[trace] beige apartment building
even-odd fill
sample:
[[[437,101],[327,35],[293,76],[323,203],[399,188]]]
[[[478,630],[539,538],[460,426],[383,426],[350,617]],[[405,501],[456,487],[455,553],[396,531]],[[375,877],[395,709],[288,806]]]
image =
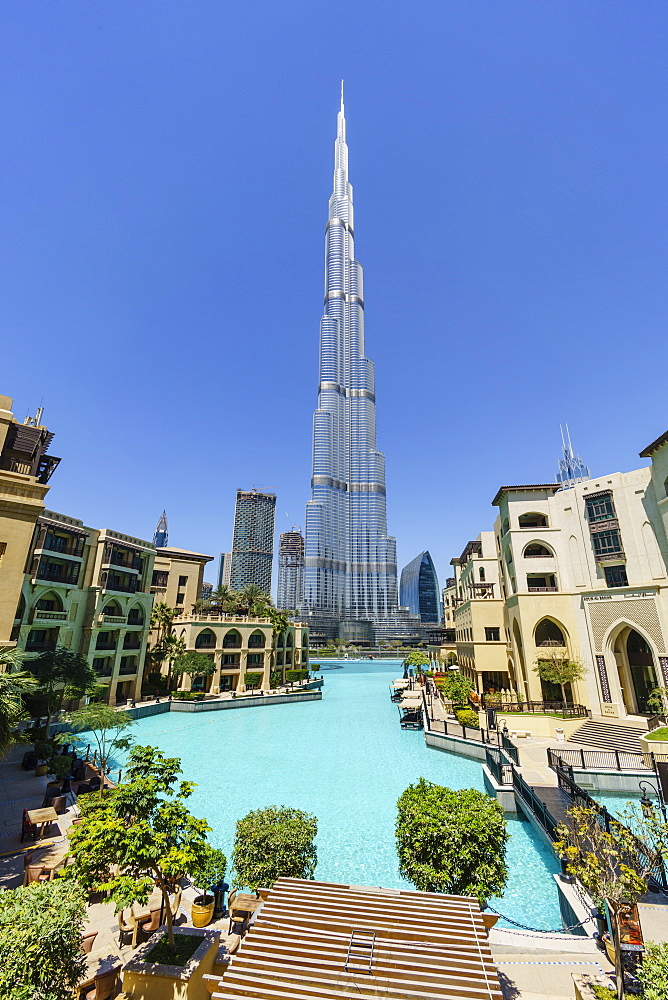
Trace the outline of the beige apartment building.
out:
[[[159,546],[156,551],[151,583],[151,591],[156,603],[163,602],[179,612],[191,611],[202,592],[204,568],[214,557],[169,546]]]
[[[648,697],[653,689],[668,686],[668,431],[640,453],[651,461],[650,467],[579,481],[565,488],[559,483],[501,487],[493,501],[499,511],[493,533],[484,532],[454,561],[455,585],[446,592],[457,633],[457,652],[462,671],[477,679],[478,690],[499,689],[497,677],[521,700],[550,701],[561,698],[560,689],[541,680],[535,669],[539,660],[554,657],[576,659],[584,665],[584,677],[566,691],[572,701],[592,709],[594,714],[621,718],[649,713]],[[499,627],[499,640],[488,645],[487,636],[494,637]]]
[[[12,638],[18,600],[21,592],[26,564],[36,522],[45,507],[44,500],[49,488],[48,480],[60,460],[47,454],[53,435],[41,423],[41,411],[31,420],[19,424],[12,412],[12,398],[0,395],[0,647],[15,644]]]
[[[185,612],[174,621],[174,633],[185,640],[187,650],[209,655],[215,663],[215,673],[194,686],[215,693],[245,690],[244,676],[247,672],[262,673],[261,690],[269,690],[285,680],[285,671],[291,669],[307,669],[309,664],[308,627],[294,623],[285,631],[274,637],[271,622],[266,618],[224,617],[208,613],[196,614]],[[191,690],[192,680],[185,674],[180,685],[185,690]],[[281,674],[276,683],[272,683],[272,672]]]
[[[98,675],[100,683],[108,686],[107,701],[113,704],[139,697],[153,600],[149,592],[155,549],[152,543],[108,529],[92,529],[76,518],[45,510],[37,519],[27,554],[25,568],[14,615],[11,640],[31,658],[57,646],[64,646],[86,656]]]
[[[485,531],[468,543],[460,557],[451,560],[454,572],[454,583],[448,596],[456,641],[457,661],[462,672],[471,679],[477,692],[510,690],[514,685],[509,672],[504,621],[504,605],[499,582],[499,568],[492,531]]]

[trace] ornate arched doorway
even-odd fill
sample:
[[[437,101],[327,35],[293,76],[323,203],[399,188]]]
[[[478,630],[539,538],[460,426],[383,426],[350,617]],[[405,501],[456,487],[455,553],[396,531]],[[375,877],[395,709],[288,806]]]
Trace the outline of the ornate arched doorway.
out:
[[[654,656],[646,639],[634,628],[627,626],[620,630],[614,642],[614,652],[626,710],[631,714],[650,714],[648,700],[651,693],[658,685],[658,674]]]

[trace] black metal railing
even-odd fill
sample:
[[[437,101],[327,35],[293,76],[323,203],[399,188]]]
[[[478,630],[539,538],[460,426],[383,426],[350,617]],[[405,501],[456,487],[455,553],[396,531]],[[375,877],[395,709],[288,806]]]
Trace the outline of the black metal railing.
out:
[[[55,650],[56,646],[56,640],[40,641],[35,641],[27,640],[25,647],[26,652],[42,652]]]
[[[69,586],[76,586],[79,574],[79,566],[76,567],[76,571],[72,572],[63,572],[59,569],[56,569],[41,565],[37,567],[36,578],[47,581],[60,583]]]
[[[513,782],[513,761],[509,759],[501,748],[490,746],[485,747],[485,759],[487,767],[494,777],[497,784],[502,785],[512,786]]]
[[[487,699],[485,707],[494,707],[499,714],[527,713],[534,714],[555,714],[562,718],[586,718],[590,716],[590,710],[579,704],[565,704],[559,701],[530,701],[504,702],[492,705]]]
[[[644,762],[644,755],[640,752],[613,750],[586,750],[578,748],[564,748],[554,749],[550,748],[547,752],[548,758],[548,764],[553,770],[557,769],[559,760],[567,765],[585,770],[593,770],[600,769],[620,771],[629,770],[652,770],[651,766]]]
[[[83,553],[84,543],[83,539],[77,538],[76,539],[70,538],[66,539],[61,537],[47,534],[43,540],[41,547],[50,551],[59,552],[77,557],[81,557]]]
[[[554,842],[557,838],[557,823],[545,804],[538,797],[534,791],[520,775],[517,769],[513,767],[512,772],[512,782],[516,795],[524,801],[537,821]]]
[[[574,780],[572,767],[563,761],[557,760],[554,769],[556,773],[559,788],[570,798],[574,806],[590,809],[596,813],[599,823],[606,833],[610,833],[612,823],[627,830],[635,842],[639,859],[639,865],[644,868],[648,855],[648,850],[641,840],[632,833],[628,828],[609,812],[607,808],[595,800],[583,789]],[[668,877],[663,862],[660,857],[651,869],[649,877],[662,891],[668,891]]]

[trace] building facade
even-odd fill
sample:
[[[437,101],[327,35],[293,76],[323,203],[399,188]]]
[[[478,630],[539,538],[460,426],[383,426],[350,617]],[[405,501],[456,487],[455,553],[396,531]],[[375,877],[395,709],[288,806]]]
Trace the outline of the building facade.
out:
[[[271,590],[276,496],[254,490],[249,491],[237,490],[236,498],[230,578],[231,589],[239,591],[252,584],[260,587],[265,593],[270,594]]]
[[[501,487],[493,501],[499,512],[493,533],[483,532],[454,563],[456,575],[455,588],[446,589],[446,618],[451,615],[457,630],[457,652],[462,669],[475,679],[478,691],[505,689],[521,700],[548,701],[561,700],[560,688],[541,679],[538,670],[539,661],[567,659],[583,664],[583,676],[565,688],[568,699],[603,717],[622,718],[650,714],[650,693],[658,687],[668,687],[668,432],[640,453],[651,461],[650,467],[576,481],[567,487],[555,483]],[[480,584],[491,585],[490,597],[484,597]],[[489,630],[492,641],[482,638],[480,629]]]
[[[219,558],[217,580],[217,587],[224,586],[222,585],[230,586],[231,580],[231,553],[220,553]]]
[[[460,556],[451,561],[454,572],[453,585],[447,591],[450,612],[455,633],[457,659],[461,672],[470,678],[477,692],[509,690],[512,686],[508,672],[504,618],[504,603],[500,591],[497,561],[493,531],[480,532],[476,540],[469,542]]]
[[[44,511],[35,524],[15,611],[11,640],[27,654],[28,661],[43,652],[62,646],[84,655],[94,668],[100,683],[107,686],[106,701],[112,704],[139,697],[148,638],[153,599],[149,591],[156,549],[152,543],[108,529],[96,529],[85,526],[80,520],[51,511]]]
[[[355,256],[354,237],[353,191],[348,179],[348,154],[345,113],[342,93],[335,145],[334,180],[326,228],[324,313],[320,325],[320,362],[318,403],[313,422],[313,453],[312,496],[306,508],[305,551],[302,608],[313,616],[320,629],[330,617],[334,636],[340,619],[374,620],[389,616],[398,606],[395,539],[387,535],[385,468],[384,456],[376,447],[374,366],[365,354],[363,268]]]
[[[204,584],[203,578],[205,567],[214,557],[169,546],[162,546],[156,550],[156,555],[152,574],[150,591],[156,603],[161,602],[180,612],[191,611],[197,600],[201,598]]]
[[[417,556],[402,569],[400,584],[400,603],[402,607],[408,607],[412,613],[418,615],[423,623],[437,623],[441,621],[439,587],[435,567],[428,551],[424,551]]]
[[[263,690],[274,688],[285,682],[285,671],[291,669],[307,669],[309,662],[309,635],[307,627],[294,623],[284,632],[274,635],[269,619],[246,617],[223,617],[213,614],[183,614],[174,620],[174,633],[184,640],[187,650],[209,655],[215,663],[215,671],[210,677],[193,680],[185,674],[180,682],[182,689],[190,690],[194,687],[214,694],[229,691],[242,692],[246,687],[246,673],[259,673],[263,676],[259,686]]]
[[[18,600],[22,588],[26,565],[37,519],[44,510],[49,478],[60,461],[47,453],[53,436],[41,422],[41,411],[33,421],[21,424],[13,417],[11,397],[2,395],[0,399],[0,646],[11,646]]]
[[[304,540],[300,531],[293,527],[292,531],[281,533],[279,547],[279,560],[277,602],[277,609],[294,610],[301,606],[302,578],[304,562]]]

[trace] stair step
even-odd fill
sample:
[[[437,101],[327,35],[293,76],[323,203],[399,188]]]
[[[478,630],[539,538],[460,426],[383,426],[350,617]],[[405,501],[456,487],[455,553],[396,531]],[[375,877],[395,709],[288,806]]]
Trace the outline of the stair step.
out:
[[[639,727],[588,720],[568,738],[568,742],[606,750],[618,750],[640,752],[642,748],[639,737],[643,731]]]

